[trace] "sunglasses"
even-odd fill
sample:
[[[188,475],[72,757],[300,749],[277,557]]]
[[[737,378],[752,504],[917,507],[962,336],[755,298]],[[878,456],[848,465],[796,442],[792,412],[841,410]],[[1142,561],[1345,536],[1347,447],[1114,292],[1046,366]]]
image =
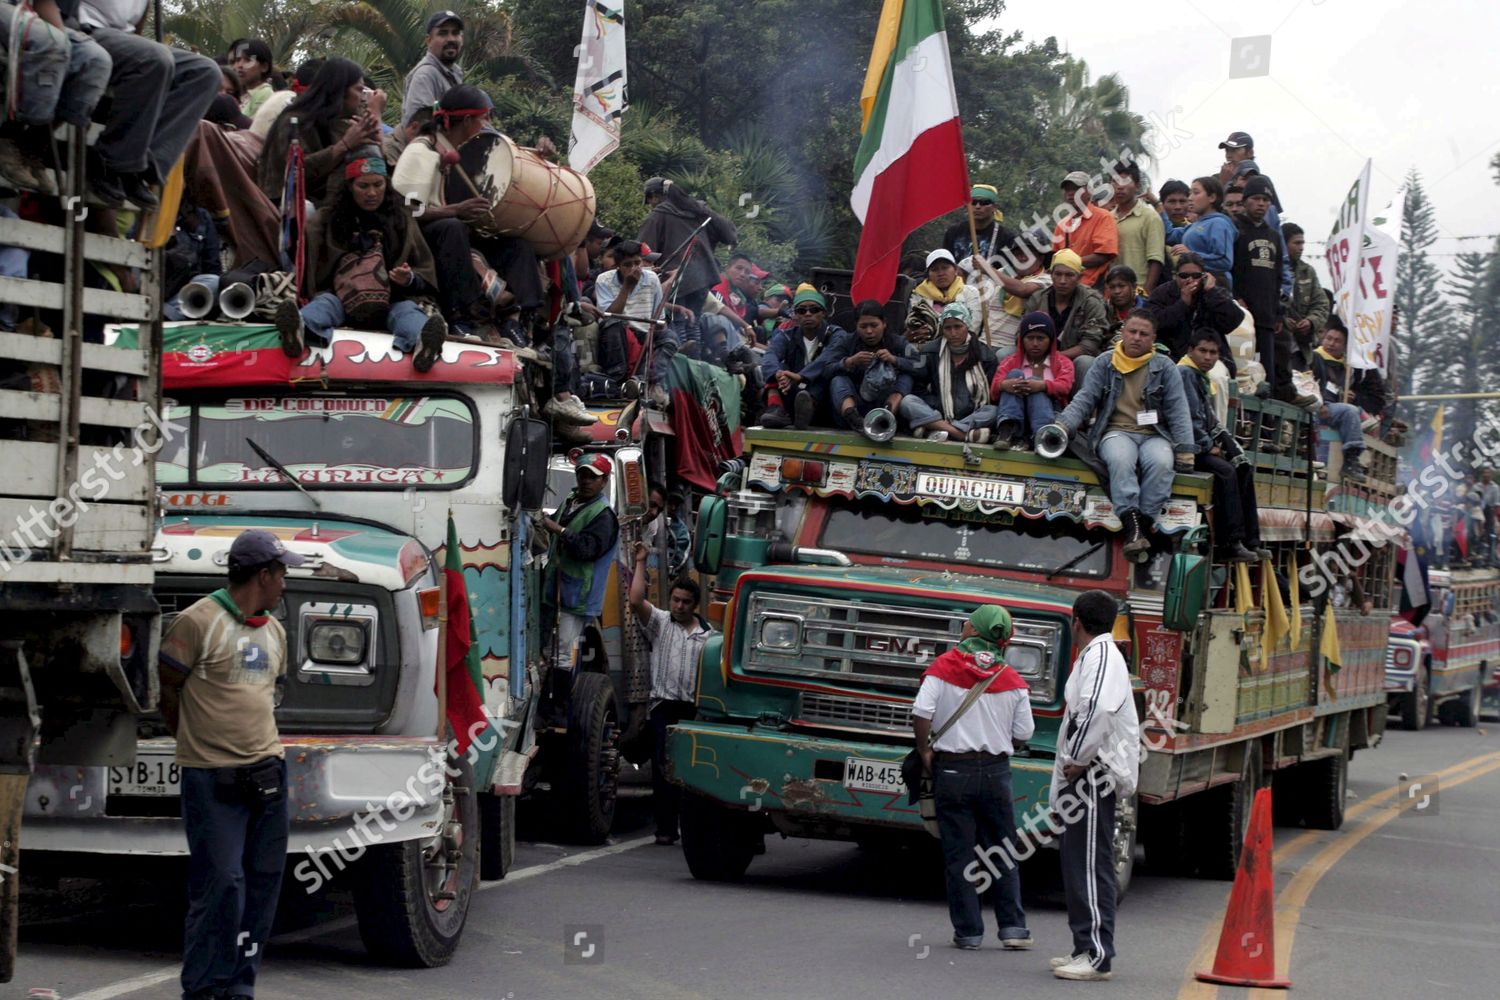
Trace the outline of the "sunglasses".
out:
[[[799,315],[809,315],[821,313],[825,311],[823,308],[814,306],[803,306],[795,309],[794,312]]]
[[[978,207],[995,204],[987,199],[976,199],[971,201],[971,206]]]

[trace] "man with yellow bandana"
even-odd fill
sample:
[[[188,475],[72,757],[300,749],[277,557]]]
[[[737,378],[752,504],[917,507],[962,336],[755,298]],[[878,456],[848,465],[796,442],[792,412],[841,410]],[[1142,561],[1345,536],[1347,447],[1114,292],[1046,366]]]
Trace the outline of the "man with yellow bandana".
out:
[[[1156,327],[1152,313],[1139,308],[1128,316],[1113,351],[1090,368],[1075,396],[1056,422],[1072,437],[1087,428],[1085,442],[1108,470],[1110,499],[1126,533],[1125,556],[1135,562],[1145,562],[1150,558],[1150,533],[1169,496],[1175,471],[1192,473],[1195,451],[1191,415],[1180,375],[1170,357],[1155,351]]]

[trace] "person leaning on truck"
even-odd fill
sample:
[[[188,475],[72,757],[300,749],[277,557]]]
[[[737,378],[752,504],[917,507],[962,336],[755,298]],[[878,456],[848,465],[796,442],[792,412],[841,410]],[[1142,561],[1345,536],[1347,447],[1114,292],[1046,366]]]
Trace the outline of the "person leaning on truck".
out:
[[[178,614],[160,644],[161,712],[176,738],[176,760],[180,767],[182,815],[190,851],[189,892],[181,982],[184,1000],[250,998],[270,933],[280,889],[288,839],[285,762],[274,713],[286,672],[287,643],[283,625],[268,613],[282,598],[286,569],[305,562],[268,531],[248,529],[231,544],[228,559],[228,584]]]
[[[629,592],[629,604],[643,627],[650,651],[651,691],[650,718],[654,735],[652,771],[653,803],[656,825],[655,844],[669,846],[677,841],[680,790],[666,778],[666,729],[695,716],[698,667],[705,641],[712,635],[712,628],[696,613],[701,592],[698,583],[687,576],[674,581],[669,597],[670,611],[655,608],[645,597],[650,549],[639,541],[633,549],[634,569]]]
[[[544,518],[541,525],[553,535],[543,590],[543,604],[555,612],[559,653],[571,665],[572,651],[589,620],[602,614],[610,563],[619,545],[619,523],[604,490],[613,467],[607,454],[583,454],[576,463],[576,487],[556,510],[556,518]]]
[[[1009,759],[1016,743],[1030,739],[1034,726],[1026,681],[1002,659],[1014,628],[1008,611],[997,605],[982,605],[966,621],[959,644],[936,658],[925,672],[912,709],[916,743],[927,770],[932,774],[935,809],[945,863],[945,885],[956,948],[975,951],[983,944],[984,926],[979,894],[965,873],[982,847],[986,856],[1016,842]],[[1028,950],[1033,944],[1021,902],[1019,870],[1010,858],[1004,858],[993,898],[1001,946],[1009,950]],[[930,733],[943,728],[961,708],[974,684],[987,684],[985,692],[930,746]]]
[[[1061,857],[1065,894],[1073,945],[1070,956],[1049,959],[1055,978],[1092,981],[1112,979],[1113,937],[1118,884],[1116,876],[1113,845],[1116,802],[1132,798],[1138,778],[1140,734],[1127,664],[1111,637],[1118,609],[1114,596],[1100,589],[1081,593],[1072,606],[1073,649],[1077,651],[1064,690],[1064,707],[1048,801],[1056,828],[1061,827]]]

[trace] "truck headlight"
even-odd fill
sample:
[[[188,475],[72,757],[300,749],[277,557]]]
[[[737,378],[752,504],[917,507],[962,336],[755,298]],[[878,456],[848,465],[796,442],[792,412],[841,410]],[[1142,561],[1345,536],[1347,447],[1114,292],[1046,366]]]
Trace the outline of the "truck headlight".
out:
[[[795,619],[777,618],[766,618],[761,622],[759,644],[762,648],[784,652],[797,650],[800,645],[801,623]]]
[[[365,660],[368,641],[367,627],[364,623],[342,622],[325,622],[312,625],[308,635],[308,656],[316,663],[331,665],[359,665]]]

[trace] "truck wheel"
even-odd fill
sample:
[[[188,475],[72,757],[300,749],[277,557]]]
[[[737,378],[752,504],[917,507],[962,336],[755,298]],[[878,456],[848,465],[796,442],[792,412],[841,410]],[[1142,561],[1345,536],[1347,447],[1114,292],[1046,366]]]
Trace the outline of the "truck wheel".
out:
[[[1297,769],[1304,772],[1303,816],[1308,827],[1313,829],[1338,830],[1343,825],[1347,785],[1348,752],[1346,747],[1336,755],[1297,765]]]
[[[1125,896],[1133,877],[1139,819],[1139,803],[1137,797],[1133,796],[1130,800],[1118,801],[1116,805],[1113,841],[1113,851],[1117,884],[1117,900]]]
[[[613,686],[607,675],[580,671],[573,685],[566,742],[567,765],[565,786],[562,791],[568,833],[571,839],[588,844],[602,844],[609,835],[613,822],[618,788],[619,718]]]
[[[1208,791],[1187,801],[1197,806],[1197,813],[1189,823],[1198,839],[1198,875],[1203,878],[1225,880],[1233,879],[1237,870],[1241,851],[1249,825],[1251,802],[1262,781],[1261,749],[1259,743],[1250,743],[1247,749],[1240,778],[1232,784]]]
[[[360,863],[352,887],[360,936],[368,952],[381,960],[407,967],[437,967],[449,962],[462,935],[472,895],[479,881],[479,815],[472,768],[464,758],[450,758],[449,765],[457,773],[449,773],[442,794],[444,824],[436,837],[370,847]]]
[[[1480,716],[1483,692],[1482,681],[1477,681],[1468,695],[1454,701],[1454,708],[1453,717],[1456,725],[1466,728],[1472,728],[1476,726]]]
[[[1275,771],[1272,777],[1272,801],[1273,825],[1283,827],[1300,827],[1304,818],[1305,772],[1301,767],[1295,765]]]
[[[481,839],[480,846],[480,878],[485,881],[496,881],[504,878],[513,865],[516,839],[516,797],[508,795],[480,794],[479,801]]]
[[[703,796],[685,793],[682,798],[680,822],[683,849],[691,874],[697,879],[707,881],[737,881],[743,877],[753,857],[763,851],[763,835],[742,811],[732,810]]]
[[[1184,802],[1172,801],[1140,810],[1138,814],[1138,824],[1144,845],[1147,868],[1152,874],[1177,877],[1191,875],[1193,866],[1193,857],[1187,841],[1185,818],[1186,809]]]
[[[1429,700],[1425,671],[1419,667],[1414,678],[1414,690],[1403,699],[1401,707],[1401,720],[1403,729],[1410,731],[1421,731],[1428,721],[1429,709]]]

